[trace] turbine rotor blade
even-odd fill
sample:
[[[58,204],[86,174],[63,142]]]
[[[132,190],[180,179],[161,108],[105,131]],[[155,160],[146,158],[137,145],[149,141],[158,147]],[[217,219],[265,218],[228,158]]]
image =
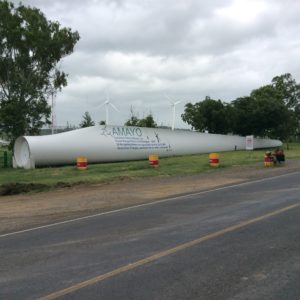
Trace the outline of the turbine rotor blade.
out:
[[[106,102],[109,103],[110,101],[109,94],[107,90],[106,89],[105,95],[106,93]]]
[[[172,107],[173,106],[174,106],[180,103],[182,101],[175,101],[167,95],[164,95],[169,101]]]
[[[173,103],[172,99],[167,95],[164,94],[165,98],[166,98],[172,103]]]
[[[107,104],[108,103],[104,102],[103,103],[96,107],[96,108],[100,108]]]
[[[121,112],[116,108],[116,106],[110,102],[109,103],[113,109],[117,111],[117,112]]]

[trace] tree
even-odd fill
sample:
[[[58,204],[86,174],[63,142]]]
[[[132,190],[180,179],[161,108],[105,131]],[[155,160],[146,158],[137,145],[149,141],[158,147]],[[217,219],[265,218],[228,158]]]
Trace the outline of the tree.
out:
[[[282,75],[274,77],[272,80],[272,85],[275,89],[279,96],[284,102],[286,106],[290,109],[294,109],[299,106],[300,100],[300,84],[297,84],[295,80],[292,77],[290,73],[287,73]]]
[[[50,123],[49,118],[51,110],[46,100],[51,96],[54,96],[63,87],[67,85],[67,75],[57,67],[60,60],[67,55],[72,53],[75,45],[79,38],[78,32],[72,32],[70,28],[62,28],[58,22],[48,21],[39,9],[25,6],[21,4],[15,7],[14,5],[6,0],[0,0],[0,131],[4,131],[12,143],[18,136],[26,134],[37,134],[42,125]]]
[[[157,123],[155,122],[152,114],[151,113],[146,116],[145,118],[139,119],[137,115],[134,111],[133,107],[131,107],[130,111],[131,113],[130,118],[126,121],[124,125],[127,126],[133,126],[142,127],[155,128],[157,127]]]
[[[184,122],[188,123],[195,129],[199,131],[208,131],[211,133],[228,133],[230,130],[230,125],[228,115],[228,110],[227,105],[220,100],[214,100],[207,96],[206,96],[205,100],[195,103],[196,104],[188,103],[186,104],[184,113],[181,116]]]
[[[139,126],[138,123],[139,123],[139,119],[135,112],[134,111],[133,107],[131,105],[130,112],[130,118],[126,121],[124,125],[127,126]]]
[[[255,104],[254,99],[249,96],[245,96],[247,97],[242,97],[238,98],[235,100],[230,104],[231,108],[231,128],[233,133],[236,134],[244,136],[253,134],[253,121],[255,113]]]
[[[140,127],[156,128],[157,127],[157,123],[155,122],[152,114],[151,113],[146,116],[146,117],[139,120],[138,125]]]
[[[284,139],[283,132],[283,124],[291,124],[289,110],[284,100],[278,91],[274,86],[270,85],[266,85],[255,90],[251,92],[251,97],[253,97],[255,101],[254,119],[253,122],[255,125],[254,130],[254,134],[261,136],[268,136],[270,137]]]
[[[138,117],[133,115],[134,116],[129,117],[131,118],[127,120],[124,125],[127,126],[140,126],[138,125],[140,120],[139,121]]]
[[[79,124],[80,128],[91,127],[89,126],[94,126],[95,124],[90,115],[89,112],[85,112],[83,116],[83,119],[81,123]]]
[[[276,91],[282,101],[284,102],[287,109],[285,122],[281,123],[278,127],[278,132],[280,137],[288,144],[289,139],[293,136],[299,136],[300,132],[300,85],[292,78],[291,74],[287,73],[282,75],[274,77],[272,80],[272,85]]]
[[[232,118],[233,122],[233,132],[237,134],[244,135],[252,134],[258,136],[267,136],[273,138],[278,138],[287,141],[288,137],[294,132],[297,126],[295,110],[289,108],[289,104],[290,102],[286,101],[281,92],[274,84],[269,85],[263,86],[251,92],[250,96],[239,98],[232,102],[233,112]]]

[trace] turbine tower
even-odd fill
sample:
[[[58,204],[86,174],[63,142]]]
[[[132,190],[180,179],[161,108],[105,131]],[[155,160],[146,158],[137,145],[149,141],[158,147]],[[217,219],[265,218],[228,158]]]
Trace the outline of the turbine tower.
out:
[[[176,105],[180,103],[182,101],[173,101],[169,96],[165,95],[166,98],[170,101],[172,109],[172,131],[174,131],[175,127],[175,119],[176,109]]]

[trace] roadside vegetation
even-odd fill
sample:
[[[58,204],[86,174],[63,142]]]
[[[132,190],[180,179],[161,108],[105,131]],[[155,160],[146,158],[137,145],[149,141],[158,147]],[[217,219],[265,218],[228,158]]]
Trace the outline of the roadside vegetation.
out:
[[[213,99],[208,96],[202,101],[197,102],[194,104],[188,102],[185,106],[185,110],[182,116],[183,121],[190,125],[197,131],[208,131],[209,133],[232,134],[244,136],[251,135],[258,137],[266,137],[278,139],[287,142],[299,137],[300,103],[300,83],[299,85],[289,72],[273,78],[270,84],[256,88],[251,92],[249,96],[239,97],[228,103]]]
[[[156,176],[176,176],[197,174],[205,172],[218,172],[219,169],[261,163],[257,165],[263,168],[263,158],[266,150],[257,150],[253,151],[242,151],[220,152],[220,164],[219,168],[214,168],[210,167],[208,159],[208,154],[203,154],[162,158],[159,161],[159,167],[155,168],[150,167],[147,160],[126,162],[113,163],[93,164],[89,165],[87,170],[77,170],[76,166],[55,167],[39,168],[30,170],[6,168],[0,170],[0,195],[14,194],[35,191],[41,191],[61,187],[66,187],[78,184],[97,184],[134,178]],[[300,157],[300,143],[293,143],[289,145],[289,150],[284,150],[287,160]]]

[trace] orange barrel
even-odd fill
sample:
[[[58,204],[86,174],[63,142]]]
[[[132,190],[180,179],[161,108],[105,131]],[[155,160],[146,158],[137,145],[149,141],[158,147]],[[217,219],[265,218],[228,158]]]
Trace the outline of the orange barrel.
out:
[[[77,158],[77,169],[80,170],[86,170],[87,168],[87,158],[82,156],[78,157]]]
[[[218,167],[219,165],[219,154],[217,153],[210,153],[209,156],[209,160],[210,166],[214,167]]]
[[[264,158],[264,166],[267,167],[272,167],[274,166],[274,162],[273,157],[269,155],[265,155]]]
[[[159,158],[157,154],[150,154],[149,157],[149,165],[152,167],[158,167],[159,163]]]

